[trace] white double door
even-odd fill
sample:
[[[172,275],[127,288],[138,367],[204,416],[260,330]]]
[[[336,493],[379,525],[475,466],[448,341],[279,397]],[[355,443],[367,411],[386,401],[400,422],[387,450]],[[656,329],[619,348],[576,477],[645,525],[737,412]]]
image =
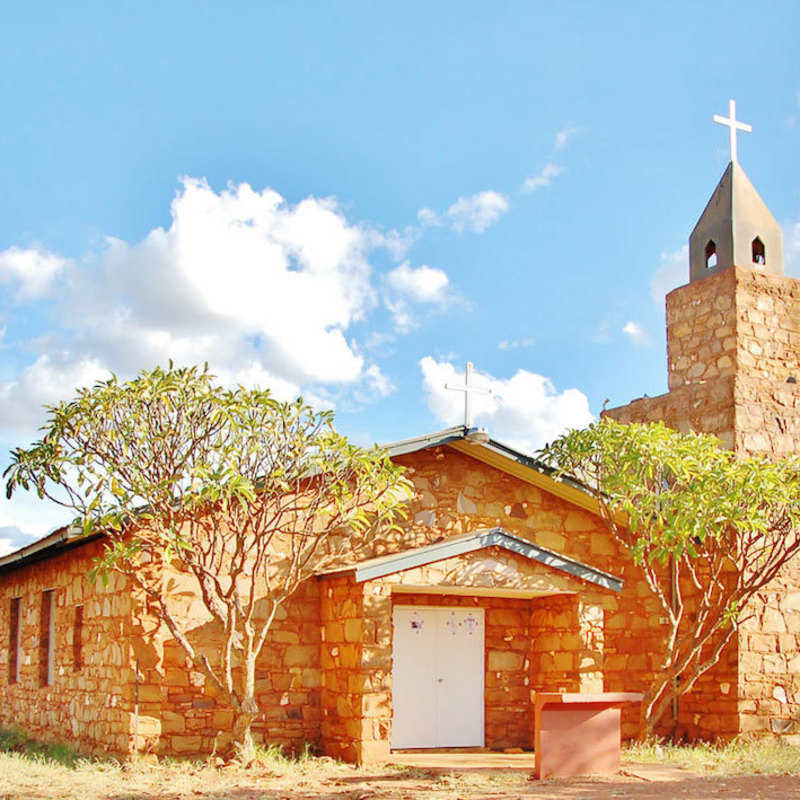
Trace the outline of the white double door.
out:
[[[393,616],[393,717],[391,743],[392,748],[420,748],[484,746],[484,609],[466,609],[449,607],[395,606]]]

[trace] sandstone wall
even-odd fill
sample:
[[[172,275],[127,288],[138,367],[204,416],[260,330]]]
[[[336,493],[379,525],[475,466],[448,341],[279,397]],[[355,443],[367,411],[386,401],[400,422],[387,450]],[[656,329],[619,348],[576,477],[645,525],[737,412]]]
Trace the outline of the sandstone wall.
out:
[[[154,617],[140,607],[136,617],[135,655],[139,671],[139,749],[164,755],[199,756],[224,748],[230,741],[233,711],[197,666],[193,666],[182,647]],[[262,713],[251,726],[255,742],[281,745],[290,751],[302,749],[305,744],[317,746],[320,736],[320,605],[317,582],[312,580],[303,584],[296,594],[278,611],[256,666],[256,698]],[[193,646],[199,654],[206,653],[214,664],[224,644],[224,632],[203,607],[193,576],[173,573],[168,582],[172,610],[181,621]],[[233,670],[238,678],[240,671],[238,667]]]
[[[662,421],[669,426],[682,432],[692,431],[716,435],[725,447],[733,448],[736,441],[736,410],[733,402],[736,378],[728,375],[706,383],[682,385],[666,394],[636,399],[627,405],[607,410],[604,414],[621,423]]]
[[[486,747],[532,747],[532,692],[536,689],[597,691],[602,688],[603,608],[613,593],[500,548],[492,547],[425,565],[358,584],[351,573],[321,577],[323,641],[322,646],[322,748],[327,754],[353,761],[371,761],[389,756],[392,714],[392,687],[393,609],[396,604],[473,607],[485,608],[485,692],[484,696]],[[505,592],[544,592],[549,596],[521,599],[499,596]]]
[[[748,606],[739,639],[738,683],[740,722],[742,731],[768,730],[774,733],[795,733],[800,731],[800,559],[795,558],[766,589],[755,596]]]
[[[406,533],[415,544],[429,543],[443,535],[449,536],[498,525],[521,537],[570,556],[623,578],[624,586],[621,594],[605,593],[601,603],[604,633],[601,666],[586,667],[589,673],[594,674],[602,670],[604,691],[644,691],[658,667],[664,628],[660,625],[661,607],[632,561],[623,553],[598,516],[578,508],[542,490],[448,447],[442,447],[399,458],[407,467],[415,486]],[[623,734],[629,738],[637,733],[638,709],[628,708],[623,712]],[[400,549],[400,537],[384,543],[381,549],[388,551]],[[592,594],[584,582],[579,592]],[[596,680],[586,684],[597,688]]]
[[[672,291],[667,298],[667,321],[669,393],[655,398],[642,398],[607,413],[621,422],[662,420],[676,429],[713,433],[738,454],[782,458],[800,451],[800,282],[790,277],[769,275],[747,268],[735,267]],[[800,721],[800,564],[796,558],[776,581],[751,601],[739,639],[727,649],[719,665],[702,679],[689,697],[681,700],[680,715],[681,729],[696,737],[714,732],[770,730],[777,733],[795,731]]]
[[[793,278],[762,273],[746,268],[735,267],[675,290],[667,296],[667,322],[669,395],[645,400],[611,412],[614,417],[631,421],[660,418],[677,428],[717,433],[729,447],[744,455],[761,454],[776,458],[800,451],[800,302],[800,282]]]
[[[735,305],[736,271],[732,268],[676,289],[667,296],[666,306],[668,370],[668,386],[671,391],[681,386],[702,383],[716,378],[735,375],[737,370],[738,345],[736,332],[737,312]]]
[[[101,545],[95,542],[85,544],[59,556],[0,575],[0,727],[18,725],[42,740],[66,742],[92,752],[125,754],[132,751],[134,723],[134,684],[131,663],[131,591],[120,576],[111,575],[108,584],[90,582],[87,576]],[[54,673],[52,685],[41,685],[41,635],[42,591],[55,590],[54,649]],[[9,650],[10,602],[15,597],[22,597],[20,682],[9,684]],[[76,668],[74,642],[75,606],[83,605],[82,640],[82,666]]]
[[[354,587],[330,578],[309,582],[277,622],[258,666],[258,691],[263,713],[254,727],[257,738],[294,747],[320,742],[329,753],[359,761],[386,756],[391,719],[391,627],[392,591],[396,584],[415,579],[425,586],[477,587],[478,594],[506,588],[577,595],[579,602],[547,598],[532,604],[528,621],[517,628],[536,630],[525,677],[518,674],[515,657],[504,658],[500,652],[517,653],[523,632],[504,651],[494,638],[492,666],[508,660],[508,668],[487,669],[487,688],[492,690],[491,741],[522,741],[527,709],[517,705],[521,679],[544,689],[574,688],[637,691],[645,689],[658,663],[655,655],[661,646],[660,607],[633,565],[621,552],[598,517],[463,453],[443,447],[402,457],[416,488],[405,528],[375,543],[374,553],[386,553],[499,524],[512,533],[622,577],[625,587],[620,595],[537,564],[501,553],[437,563],[415,577],[413,570]],[[129,670],[123,696],[126,702],[119,744],[132,747],[131,701],[135,680],[130,665],[138,662],[139,704],[138,749],[176,755],[195,755],[210,752],[230,724],[230,712],[144,607],[130,608],[130,598],[125,599],[132,614]],[[212,649],[222,641],[195,596],[192,586],[176,579],[172,589],[199,646]],[[32,575],[83,569],[71,555],[29,567]],[[637,712],[631,708],[624,716],[624,735],[635,733]],[[106,648],[120,644],[100,636]],[[506,723],[497,709],[505,709]]]
[[[388,734],[388,729],[373,731],[373,720],[365,718],[366,704],[365,697],[372,688],[388,685],[389,676],[365,670],[363,665],[364,637],[364,625],[374,626],[383,622],[372,617],[365,619],[363,586],[355,583],[350,576],[333,576],[320,582],[321,629],[321,726],[320,730],[323,753],[354,763],[365,759],[364,742],[382,741]]]

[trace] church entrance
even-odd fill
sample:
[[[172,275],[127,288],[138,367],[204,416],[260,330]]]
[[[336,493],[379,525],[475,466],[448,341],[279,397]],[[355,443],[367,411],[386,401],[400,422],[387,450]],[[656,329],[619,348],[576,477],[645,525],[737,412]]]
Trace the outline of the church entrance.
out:
[[[484,642],[485,638],[484,609],[430,606],[398,606],[393,608],[393,713],[391,743],[392,749],[484,746]]]

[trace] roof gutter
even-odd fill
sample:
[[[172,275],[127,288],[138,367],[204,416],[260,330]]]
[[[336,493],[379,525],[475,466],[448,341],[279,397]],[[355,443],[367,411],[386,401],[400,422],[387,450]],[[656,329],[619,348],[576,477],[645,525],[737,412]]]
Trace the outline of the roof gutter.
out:
[[[70,549],[75,546],[98,538],[103,534],[97,534],[85,537],[80,531],[68,526],[63,526],[41,539],[8,555],[0,557],[0,572],[4,572],[10,568],[14,568],[46,558],[60,551]]]

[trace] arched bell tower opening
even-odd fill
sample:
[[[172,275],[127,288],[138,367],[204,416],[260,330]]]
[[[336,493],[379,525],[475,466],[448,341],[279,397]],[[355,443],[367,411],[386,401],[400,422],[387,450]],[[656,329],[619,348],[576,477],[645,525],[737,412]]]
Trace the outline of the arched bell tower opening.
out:
[[[751,245],[752,253],[752,262],[757,265],[764,266],[766,263],[765,247],[763,242],[757,235],[753,240]]]
[[[709,240],[706,245],[705,250],[705,265],[707,269],[711,269],[716,268],[718,264],[718,260],[716,244],[713,240]]]

